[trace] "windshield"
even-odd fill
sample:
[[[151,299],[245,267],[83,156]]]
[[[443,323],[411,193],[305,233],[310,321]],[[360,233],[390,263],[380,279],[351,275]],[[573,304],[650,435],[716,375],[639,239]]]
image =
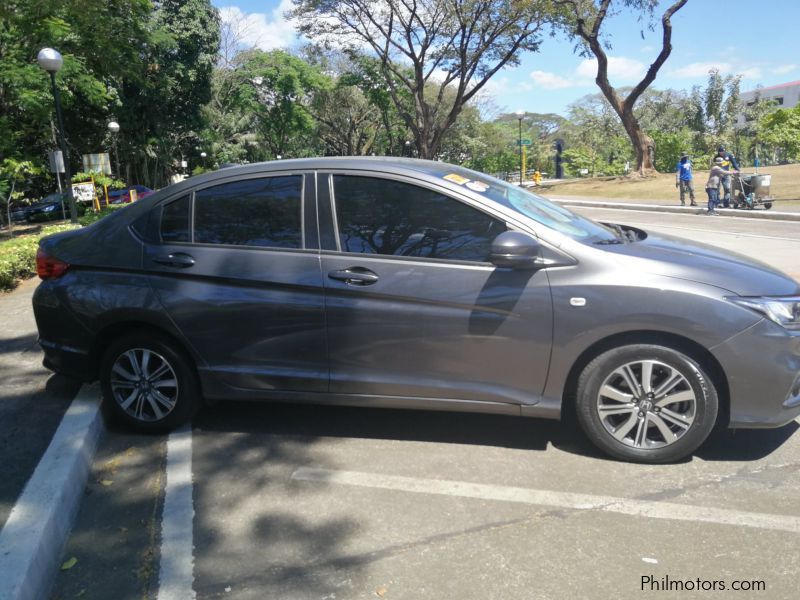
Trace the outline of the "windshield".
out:
[[[574,213],[518,186],[469,170],[448,165],[448,169],[435,174],[445,179],[466,187],[549,228],[585,243],[601,243],[620,240],[620,233],[610,228]]]

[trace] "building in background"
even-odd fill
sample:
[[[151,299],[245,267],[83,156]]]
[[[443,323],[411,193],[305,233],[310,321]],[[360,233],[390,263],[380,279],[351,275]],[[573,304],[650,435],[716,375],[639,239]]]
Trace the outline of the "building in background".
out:
[[[791,82],[767,87],[762,87],[751,91],[743,92],[740,97],[743,106],[749,105],[755,102],[757,98],[773,100],[779,108],[786,109],[795,107],[800,101],[800,80]],[[737,125],[742,126],[747,122],[743,113],[737,117]]]

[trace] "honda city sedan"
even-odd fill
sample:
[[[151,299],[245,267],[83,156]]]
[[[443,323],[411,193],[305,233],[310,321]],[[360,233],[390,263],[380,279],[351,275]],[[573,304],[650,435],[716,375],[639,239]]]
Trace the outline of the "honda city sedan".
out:
[[[107,402],[121,419],[141,430],[169,430],[190,419],[205,401],[256,400],[479,412],[556,419],[573,409],[585,434],[603,451],[620,459],[658,464],[693,454],[717,424],[735,428],[778,427],[800,415],[800,285],[767,265],[723,250],[619,224],[598,224],[518,187],[467,169],[439,162],[383,158],[322,158],[280,161],[224,169],[169,186],[86,227],[43,238],[36,260],[41,281],[33,300],[45,367],[87,381],[99,379]]]

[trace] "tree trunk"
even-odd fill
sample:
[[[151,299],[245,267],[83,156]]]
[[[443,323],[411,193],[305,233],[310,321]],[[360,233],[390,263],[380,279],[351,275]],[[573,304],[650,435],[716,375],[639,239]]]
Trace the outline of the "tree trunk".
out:
[[[655,144],[651,137],[642,129],[637,120],[631,111],[623,111],[622,113],[618,113],[635,152],[636,156],[637,171],[642,175],[655,170],[654,157]]]

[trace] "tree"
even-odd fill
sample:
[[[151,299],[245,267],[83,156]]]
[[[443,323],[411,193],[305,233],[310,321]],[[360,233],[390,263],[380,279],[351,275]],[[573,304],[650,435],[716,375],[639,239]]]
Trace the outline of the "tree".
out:
[[[5,158],[0,165],[0,208],[3,208],[2,213],[8,227],[7,232],[10,236],[13,232],[13,223],[11,217],[11,211],[12,201],[15,196],[15,189],[18,185],[26,182],[33,176],[38,174],[40,169],[34,165],[31,161],[20,161],[10,158]]]
[[[800,159],[800,104],[791,109],[779,109],[761,118],[761,126],[762,138],[766,143],[774,145],[779,152],[779,161]]]
[[[236,61],[235,76],[237,83],[236,93],[238,106],[252,117],[252,130],[257,133],[259,141],[266,145],[269,152],[260,159],[273,159],[278,156],[286,157],[291,150],[291,155],[304,155],[308,150],[307,145],[299,143],[299,137],[309,134],[314,129],[314,120],[310,111],[310,106],[315,92],[330,87],[331,83],[320,71],[303,60],[280,50],[266,52],[259,50],[250,50],[240,54]]]
[[[325,44],[367,49],[378,58],[383,82],[399,114],[414,137],[418,156],[431,159],[437,155],[444,136],[468,102],[479,92],[496,72],[508,64],[517,64],[521,51],[538,49],[540,31],[548,15],[549,2],[545,0],[527,0],[511,2],[504,0],[294,0],[295,8],[291,14],[299,23],[301,33]],[[414,99],[412,111],[407,107],[402,96],[404,90]],[[453,88],[453,101],[445,103],[445,90]]]
[[[601,34],[603,23],[613,13],[612,0],[601,0],[598,5],[592,0],[555,0],[556,4],[566,9],[570,28],[597,60],[597,68],[596,83],[620,119],[633,147],[636,157],[637,170],[643,175],[648,171],[654,169],[653,158],[651,154],[654,144],[653,140],[642,128],[634,111],[637,100],[655,79],[659,70],[671,53],[672,16],[686,4],[687,0],[677,0],[668,7],[661,17],[662,35],[661,50],[640,81],[623,98],[610,82],[608,76],[608,59]],[[622,0],[625,6],[652,16],[659,0]]]
[[[218,13],[208,0],[159,0],[146,22],[147,40],[135,72],[119,80],[120,100],[116,110],[123,134],[120,138],[122,152],[128,157],[132,177],[153,187],[159,187],[167,183],[169,174],[180,157],[192,151],[199,139],[198,133],[202,126],[203,107],[211,99],[211,76],[218,52],[220,31]]]

